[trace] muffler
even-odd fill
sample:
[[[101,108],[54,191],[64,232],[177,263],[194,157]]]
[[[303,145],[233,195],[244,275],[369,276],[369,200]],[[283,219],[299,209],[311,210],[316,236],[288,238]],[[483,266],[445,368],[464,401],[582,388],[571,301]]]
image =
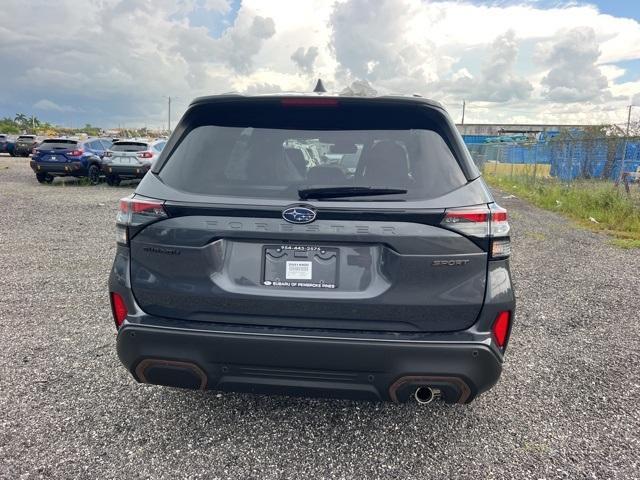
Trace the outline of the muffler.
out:
[[[432,389],[431,387],[426,387],[422,386],[424,387],[419,387],[415,390],[414,397],[418,404],[428,404],[432,402],[435,398],[439,396],[440,391],[436,389]]]

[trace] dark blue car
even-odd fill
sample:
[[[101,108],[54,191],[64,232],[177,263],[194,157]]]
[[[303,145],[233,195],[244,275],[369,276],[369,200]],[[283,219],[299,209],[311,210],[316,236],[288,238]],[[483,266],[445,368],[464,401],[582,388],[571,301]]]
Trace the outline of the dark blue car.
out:
[[[82,141],[70,139],[55,138],[44,140],[36,149],[31,159],[30,164],[39,183],[51,183],[55,177],[60,176],[87,177],[92,185],[99,183],[101,174],[100,161],[105,152],[111,145],[111,141],[106,139],[90,139]]]

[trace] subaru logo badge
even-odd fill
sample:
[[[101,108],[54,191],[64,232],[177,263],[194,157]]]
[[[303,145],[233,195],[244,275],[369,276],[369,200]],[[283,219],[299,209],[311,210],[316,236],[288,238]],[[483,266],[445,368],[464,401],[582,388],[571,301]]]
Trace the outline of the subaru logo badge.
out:
[[[297,206],[295,207],[287,208],[282,214],[283,219],[291,223],[300,224],[305,224],[310,223],[314,221],[316,217],[316,212],[308,208],[301,206]]]

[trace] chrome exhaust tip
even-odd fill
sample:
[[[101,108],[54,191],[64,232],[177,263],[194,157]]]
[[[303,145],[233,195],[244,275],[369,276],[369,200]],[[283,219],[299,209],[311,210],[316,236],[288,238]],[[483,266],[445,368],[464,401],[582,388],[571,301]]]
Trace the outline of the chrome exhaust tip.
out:
[[[430,387],[419,387],[415,390],[414,397],[418,404],[429,404],[434,400],[436,396],[436,392]]]

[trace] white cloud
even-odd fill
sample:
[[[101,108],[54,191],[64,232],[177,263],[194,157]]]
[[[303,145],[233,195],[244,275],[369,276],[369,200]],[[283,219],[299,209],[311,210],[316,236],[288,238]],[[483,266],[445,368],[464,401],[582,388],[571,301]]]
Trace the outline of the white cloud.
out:
[[[545,89],[545,97],[553,101],[563,102],[601,101],[612,97],[608,90],[609,82],[597,65],[600,54],[599,46],[593,29],[589,27],[579,27],[563,33],[557,37],[540,45],[538,54],[538,58],[544,65],[552,67],[541,82]]]
[[[294,51],[290,58],[302,72],[307,73],[313,73],[314,63],[318,55],[318,47],[312,46],[305,51],[304,47],[300,47]]]
[[[17,0],[5,0],[0,18],[0,58],[6,75],[0,75],[0,116],[36,108],[56,122],[88,122],[108,126],[120,123],[161,124],[166,118],[166,95],[176,96],[176,116],[192,97],[235,90],[256,93],[283,90],[311,90],[318,75],[328,88],[339,91],[356,81],[368,81],[377,92],[418,93],[443,101],[457,117],[462,99],[468,100],[467,119],[473,121],[622,121],[630,98],[640,93],[640,72],[629,71],[634,65],[617,62],[640,58],[640,24],[636,20],[601,14],[595,6],[574,4],[545,9],[536,2],[479,5],[463,1],[381,0],[277,0],[244,0],[236,14],[229,0],[57,0],[33,0],[27,5]],[[193,26],[191,18],[203,9],[226,16],[215,36],[210,28]]]
[[[74,112],[78,110],[73,107],[66,105],[60,105],[50,100],[46,99],[42,99],[33,104],[34,109],[49,111],[66,112]]]

